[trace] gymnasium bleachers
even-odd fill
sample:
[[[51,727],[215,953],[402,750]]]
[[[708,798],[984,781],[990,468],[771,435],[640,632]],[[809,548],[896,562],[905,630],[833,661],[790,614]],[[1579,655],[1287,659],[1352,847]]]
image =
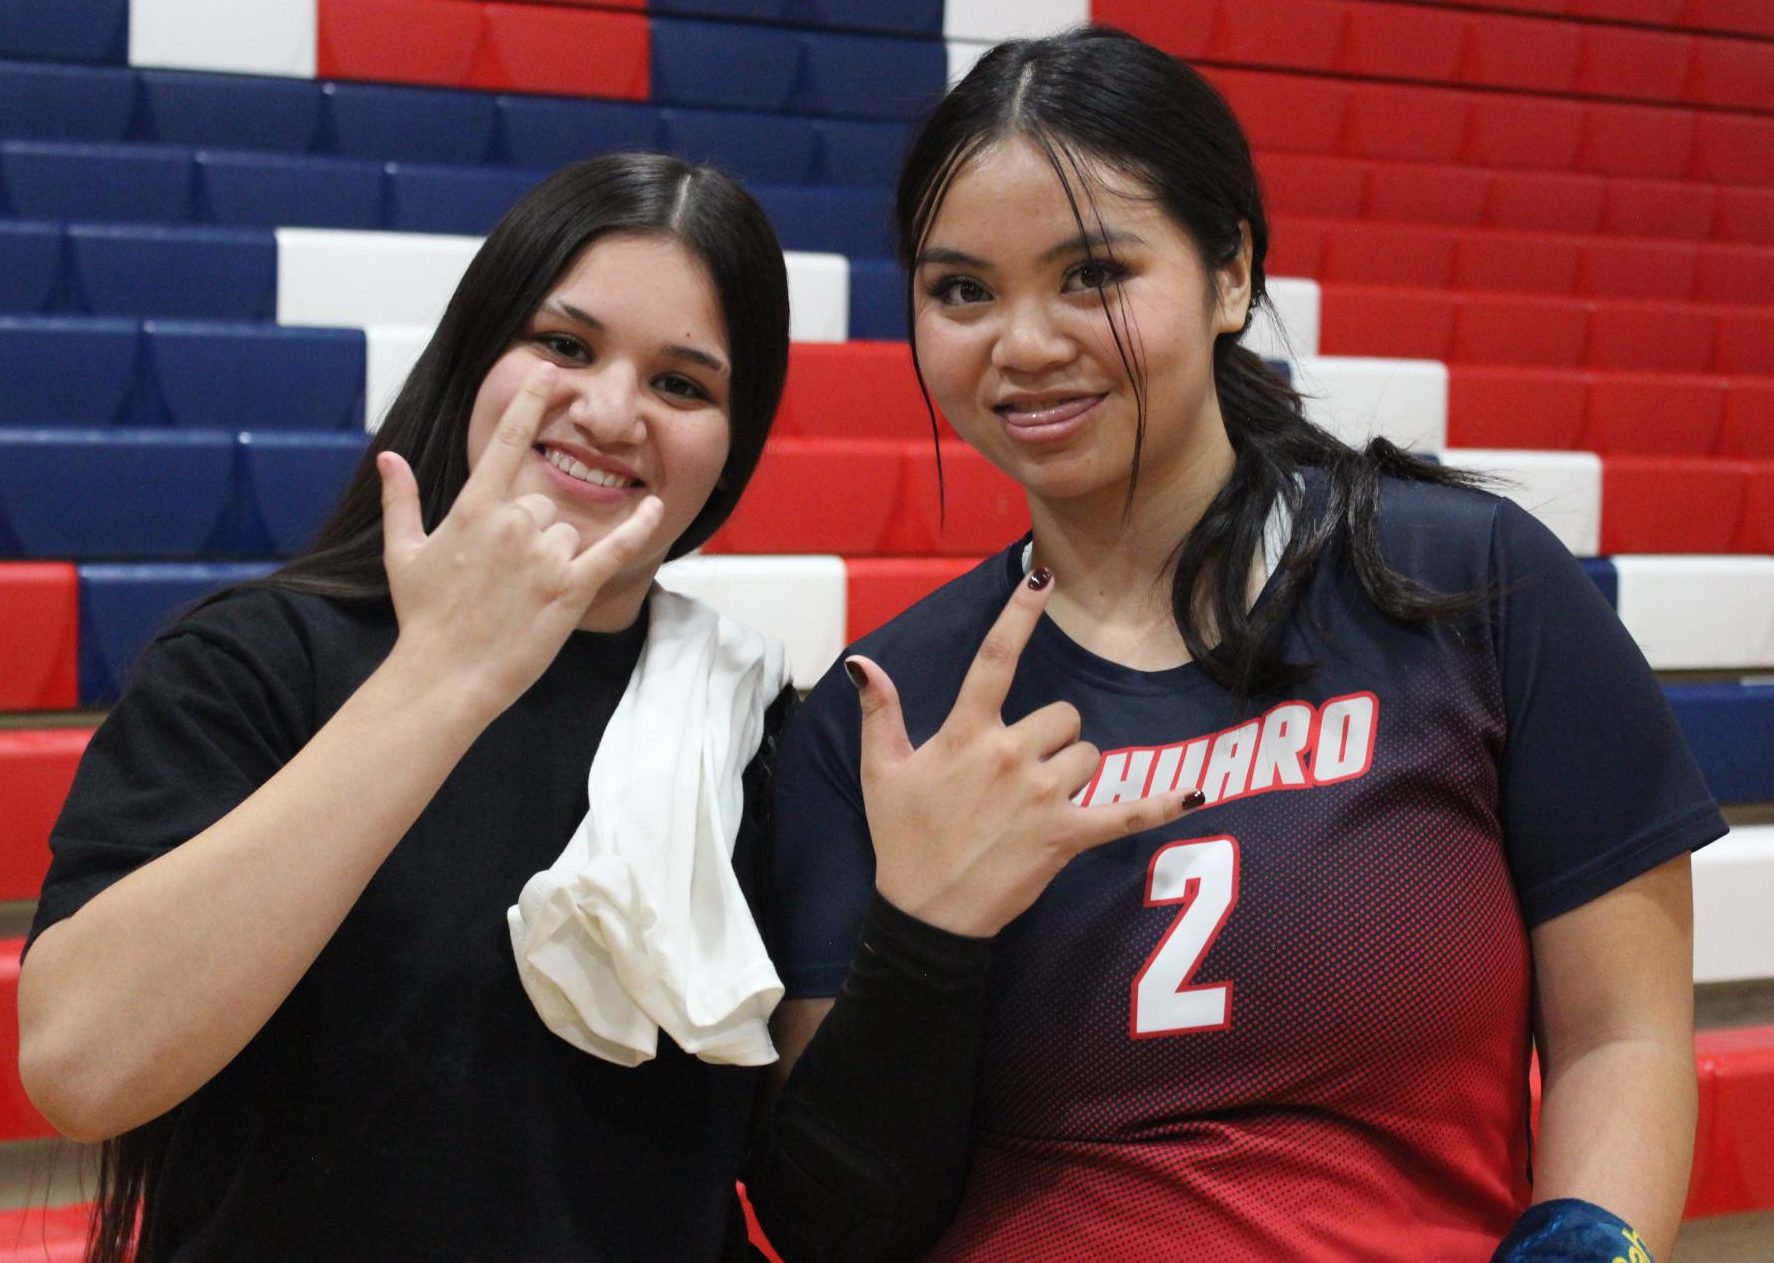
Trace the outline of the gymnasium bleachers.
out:
[[[1272,287],[1280,316],[1251,335],[1308,393],[1312,416],[1352,439],[1379,432],[1448,462],[1495,473],[1578,554],[1653,664],[1735,832],[1696,857],[1696,980],[1711,988],[1774,982],[1774,942],[1760,929],[1774,886],[1774,367],[1774,7],[1747,0],[557,0],[0,0],[0,714],[0,900],[28,905],[47,865],[46,836],[81,750],[141,644],[181,607],[296,552],[319,524],[485,230],[542,171],[605,148],[650,146],[725,165],[757,191],[788,249],[795,341],[787,397],[750,497],[709,546],[665,575],[782,638],[805,686],[843,646],[1026,528],[1017,488],[951,437],[943,440],[944,514],[928,420],[905,353],[902,284],[890,256],[890,186],[915,113],[995,39],[1092,18],[1127,28],[1200,65],[1251,132],[1273,217]],[[1690,1217],[1774,1213],[1774,1027],[1738,1024],[1699,1035],[1701,1120]],[[78,1258],[79,1209],[0,1215],[0,1261]],[[44,1136],[7,1060],[0,1072],[0,1142]],[[0,943],[0,1047],[11,1048],[18,942]]]

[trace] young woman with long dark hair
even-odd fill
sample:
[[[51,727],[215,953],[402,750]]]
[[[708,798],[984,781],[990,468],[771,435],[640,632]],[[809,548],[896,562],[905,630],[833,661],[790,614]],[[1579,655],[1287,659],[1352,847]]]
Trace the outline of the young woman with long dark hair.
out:
[[[602,977],[622,946],[536,937],[565,886],[547,879],[569,838],[597,838],[607,815],[696,808],[660,799],[649,723],[682,730],[704,701],[693,684],[684,712],[650,713],[646,682],[663,630],[692,607],[651,586],[660,563],[703,542],[732,511],[761,453],[786,374],[789,298],[781,249],[758,204],[721,173],[661,156],[627,153],[576,164],[546,179],[503,219],[476,256],[328,525],[310,551],[264,580],[215,597],[152,642],[131,687],[95,736],[51,841],[55,853],[21,976],[22,1073],[35,1102],[70,1136],[106,1142],[93,1259],[713,1259],[732,1232],[731,1201],[767,1042],[735,1025],[705,1032]],[[703,787],[732,896],[755,898],[763,859],[763,787],[784,707],[781,659],[733,638],[722,620],[712,668],[741,700],[684,739],[684,749],[732,748],[728,781]],[[573,988],[589,977],[612,1012],[578,1018]],[[592,793],[608,755],[628,779]],[[728,930],[751,925],[742,901]]]
[[[1034,531],[862,641],[809,695],[777,765],[786,1053],[815,1029],[777,1113],[792,1128],[807,1093],[850,1094],[847,1129],[823,1147],[832,1204],[816,1237],[799,1211],[818,1195],[801,1167],[759,1169],[752,1181],[761,1221],[789,1258],[1090,1259],[1524,1259],[1555,1238],[1568,1258],[1634,1258],[1671,1248],[1685,1191],[1694,1119],[1688,854],[1725,830],[1641,655],[1568,553],[1524,510],[1381,441],[1355,451],[1305,420],[1298,396],[1239,341],[1265,297],[1268,227],[1246,138],[1222,100],[1190,69],[1125,34],[1087,30],[995,47],[940,104],[914,141],[899,184],[898,217],[916,368],[940,414],[1026,492]],[[919,936],[941,995],[901,986],[899,1047],[825,1035],[859,997],[849,949],[884,904]],[[1191,820],[1085,850],[1055,842],[1071,817],[1030,815],[1021,795],[1040,780],[1077,811],[1203,801]],[[1545,1106],[1530,1155],[1528,1072],[1538,1049]],[[918,1081],[876,1077],[857,1070],[914,1057]]]

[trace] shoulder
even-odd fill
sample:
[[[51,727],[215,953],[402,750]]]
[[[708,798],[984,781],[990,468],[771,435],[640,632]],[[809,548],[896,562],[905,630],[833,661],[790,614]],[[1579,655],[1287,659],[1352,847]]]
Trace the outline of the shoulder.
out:
[[[1407,577],[1441,592],[1475,592],[1550,568],[1562,572],[1576,569],[1571,555],[1550,529],[1510,498],[1491,490],[1390,477],[1381,480],[1376,523],[1382,552],[1388,564]]]
[[[230,589],[199,603],[152,641],[156,649],[182,641],[198,643],[248,662],[310,661],[388,638],[395,626],[391,607],[385,602],[346,602],[311,593],[269,586],[252,585]]]

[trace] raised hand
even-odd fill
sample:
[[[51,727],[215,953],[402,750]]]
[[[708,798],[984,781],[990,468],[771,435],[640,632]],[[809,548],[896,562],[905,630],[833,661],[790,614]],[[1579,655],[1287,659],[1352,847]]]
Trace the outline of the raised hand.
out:
[[[428,535],[423,528],[417,483],[406,461],[386,451],[376,459],[383,486],[384,562],[400,628],[400,645],[425,654],[438,673],[450,675],[478,693],[496,715],[538,678],[613,575],[642,552],[662,516],[658,498],[646,496],[629,517],[587,547],[572,524],[556,521],[555,505],[545,494],[515,494],[515,486],[539,433],[557,383],[552,365],[540,364],[524,379],[445,519]]]
[[[846,661],[859,688],[862,713],[862,783],[880,894],[907,913],[955,933],[988,937],[1032,904],[1060,868],[1081,851],[1164,823],[1201,804],[1199,794],[1185,792],[1084,809],[1070,800],[1094,775],[1100,757],[1096,747],[1080,740],[1080,715],[1068,702],[1052,703],[1007,726],[1000,714],[1019,660],[1051,592],[1051,573],[1039,569],[1017,588],[973,658],[950,714],[937,732],[915,749],[908,738],[896,689],[882,667],[858,655]]]

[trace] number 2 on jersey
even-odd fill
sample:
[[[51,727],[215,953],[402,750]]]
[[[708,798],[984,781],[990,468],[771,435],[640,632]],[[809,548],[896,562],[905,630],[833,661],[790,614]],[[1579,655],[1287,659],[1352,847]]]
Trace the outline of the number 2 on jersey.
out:
[[[1230,1025],[1231,982],[1191,985],[1192,978],[1238,899],[1239,851],[1236,839],[1226,836],[1173,842],[1157,850],[1150,863],[1145,896],[1146,906],[1180,905],[1174,919],[1132,983],[1130,1035],[1135,1038],[1220,1029]]]

